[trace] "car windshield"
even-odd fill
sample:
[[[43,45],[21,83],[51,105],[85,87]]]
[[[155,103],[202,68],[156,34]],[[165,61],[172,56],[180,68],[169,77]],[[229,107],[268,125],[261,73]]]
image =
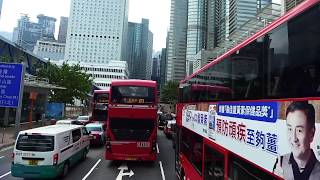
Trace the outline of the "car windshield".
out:
[[[100,127],[86,127],[87,131],[102,131],[102,128]]]

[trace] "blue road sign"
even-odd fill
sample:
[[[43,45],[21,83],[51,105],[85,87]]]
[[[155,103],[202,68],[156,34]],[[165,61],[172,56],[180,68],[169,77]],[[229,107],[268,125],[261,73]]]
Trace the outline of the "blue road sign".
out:
[[[20,86],[22,77],[22,72],[23,68],[22,64],[18,64],[0,63],[0,107],[12,107],[17,108],[19,104]]]

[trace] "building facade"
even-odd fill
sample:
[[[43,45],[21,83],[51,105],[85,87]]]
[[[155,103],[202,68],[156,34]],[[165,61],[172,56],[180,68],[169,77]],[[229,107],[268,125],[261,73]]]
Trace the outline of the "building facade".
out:
[[[283,0],[283,3],[281,4],[284,4],[284,11],[287,12],[299,4],[305,0]]]
[[[95,85],[99,87],[101,89],[107,89],[110,87],[112,79],[128,79],[128,70],[127,63],[124,61],[111,61],[102,66],[98,63],[94,64],[90,63],[80,63],[80,66],[82,70],[88,74],[90,74],[94,81]]]
[[[185,78],[186,72],[186,56],[187,24],[188,2],[188,0],[172,0],[171,3],[170,21],[170,25],[167,37],[167,53],[166,76],[166,82],[171,80],[175,81],[179,81]]]
[[[109,61],[117,60],[121,60],[122,46],[124,45],[123,40],[124,31],[127,24],[128,4],[128,0],[115,0],[93,1],[72,0],[67,34],[65,60],[78,60],[82,62],[103,64]]]
[[[160,63],[160,81],[159,83],[161,88],[164,84],[165,86],[166,78],[166,74],[167,58],[167,53],[166,48],[162,48],[161,52]]]
[[[193,58],[201,49],[205,49],[206,47],[207,35],[207,29],[208,31],[207,24],[207,15],[208,1],[206,0],[189,0],[188,3],[188,14],[187,31],[186,64],[186,74],[189,75],[193,73],[192,69],[193,65]]]
[[[63,60],[64,58],[65,47],[65,43],[61,43],[56,41],[57,40],[46,38],[42,38],[42,39],[37,41],[36,45],[34,48],[33,52],[41,57],[45,59],[49,59],[55,61]]]
[[[68,17],[62,17],[61,16],[60,21],[58,36],[58,42],[62,43],[66,43],[67,32],[68,24]]]
[[[107,68],[106,64],[112,61],[121,61],[123,57],[122,53],[125,48],[126,44],[128,13],[128,0],[113,0],[93,1],[71,0],[70,15],[68,22],[68,26],[66,43],[65,58],[66,61],[78,61],[81,63],[85,63],[98,65],[103,69]],[[94,82],[97,83],[103,83],[99,81],[95,77]],[[110,80],[105,79],[105,84]]]
[[[105,63],[107,64],[102,65],[99,63],[86,63],[75,61],[68,61],[67,63],[71,65],[79,64],[83,72],[90,75],[92,78],[94,82],[95,86],[96,86],[101,89],[107,89],[110,87],[112,79],[128,79],[129,76],[127,63],[124,61],[112,61]],[[54,61],[52,62],[56,64],[60,66],[66,61]]]
[[[149,19],[142,19],[141,23],[135,23],[129,22],[128,25],[127,48],[126,53],[126,57],[130,74],[130,79],[151,79],[152,71],[152,57],[153,39],[153,35],[149,28]]]

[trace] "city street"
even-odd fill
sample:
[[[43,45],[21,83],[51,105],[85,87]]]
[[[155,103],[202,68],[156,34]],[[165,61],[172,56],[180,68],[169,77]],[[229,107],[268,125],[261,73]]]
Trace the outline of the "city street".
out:
[[[85,161],[78,164],[70,169],[69,174],[63,179],[68,180],[86,180],[84,179],[93,180],[113,180],[144,180],[144,179],[161,180],[167,179],[168,180],[177,180],[174,170],[174,150],[171,141],[166,138],[162,130],[158,130],[158,146],[159,152],[157,161],[153,163],[149,162],[121,162],[109,161],[104,159],[104,147],[92,147],[89,152]],[[16,178],[11,176],[10,171],[11,161],[12,147],[8,147],[10,148],[4,149],[0,152],[0,179],[4,180],[23,179],[21,178]]]

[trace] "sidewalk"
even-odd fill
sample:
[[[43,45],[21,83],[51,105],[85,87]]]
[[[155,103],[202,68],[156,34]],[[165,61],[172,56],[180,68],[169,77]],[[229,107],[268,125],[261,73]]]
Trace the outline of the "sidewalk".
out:
[[[8,147],[14,144],[15,142],[14,134],[15,132],[15,126],[13,125],[10,126],[5,128],[4,127],[0,127],[0,150],[4,148]],[[33,129],[34,128],[42,126],[49,125],[49,122],[47,121],[43,123],[41,122],[43,121],[35,122],[35,120],[32,124]],[[29,129],[29,123],[24,123],[20,124],[20,131],[24,130]]]

